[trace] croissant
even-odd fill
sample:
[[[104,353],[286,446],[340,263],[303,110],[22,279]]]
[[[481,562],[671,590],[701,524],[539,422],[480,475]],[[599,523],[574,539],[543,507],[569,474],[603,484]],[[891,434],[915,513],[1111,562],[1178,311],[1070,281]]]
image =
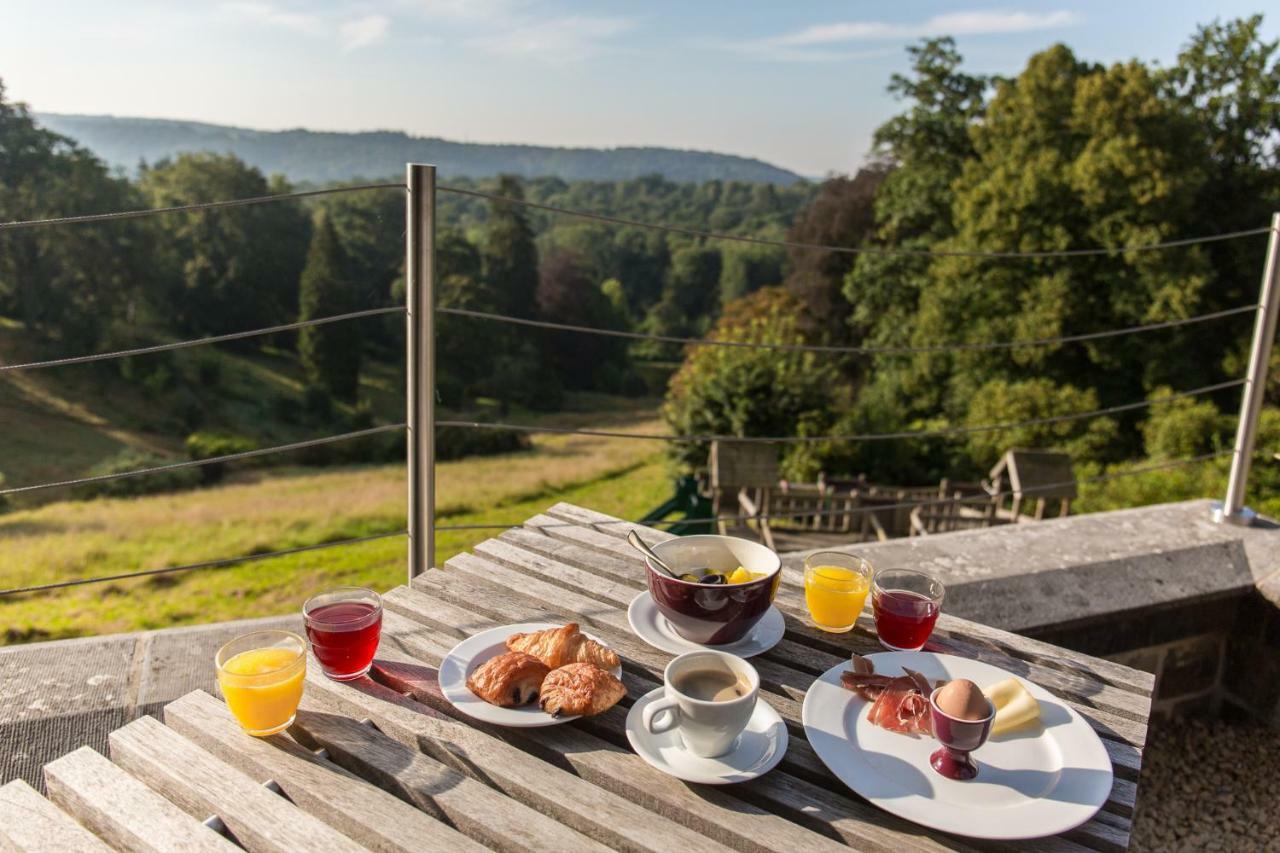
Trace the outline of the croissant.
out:
[[[552,671],[543,682],[540,703],[543,710],[552,715],[590,716],[602,713],[615,705],[626,693],[626,688],[618,678],[590,663],[570,663]]]
[[[508,652],[490,659],[477,668],[467,679],[467,687],[476,695],[488,703],[502,707],[514,707],[528,703],[538,696],[543,682],[549,671],[548,667],[536,657],[518,652]]]
[[[618,655],[606,647],[580,633],[578,623],[570,623],[560,628],[543,630],[527,634],[514,634],[507,638],[506,644],[509,649],[530,654],[540,659],[549,669],[554,670],[570,663],[591,663],[607,671],[616,668],[621,664]]]

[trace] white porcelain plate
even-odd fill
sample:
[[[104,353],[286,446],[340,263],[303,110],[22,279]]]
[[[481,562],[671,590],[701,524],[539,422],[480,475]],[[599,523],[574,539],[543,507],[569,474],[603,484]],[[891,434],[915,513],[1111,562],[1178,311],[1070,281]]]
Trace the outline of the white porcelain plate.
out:
[[[746,658],[758,655],[772,648],[783,638],[785,631],[785,621],[781,612],[773,605],[742,639],[732,643],[720,645],[706,645],[695,643],[680,636],[658,609],[647,589],[634,598],[628,609],[628,620],[634,633],[647,643],[661,650],[677,655],[696,650],[713,649]]]
[[[471,672],[490,659],[508,651],[504,643],[511,634],[532,632],[563,626],[556,623],[537,622],[502,626],[478,633],[457,644],[442,661],[438,674],[441,692],[457,709],[478,720],[502,726],[528,728],[561,724],[579,718],[575,716],[553,716],[541,710],[536,702],[516,708],[504,708],[490,704],[474,694],[467,686],[466,681]],[[621,677],[620,666],[612,671],[616,677]],[[583,632],[587,636],[605,645],[599,638]]]
[[[750,721],[733,748],[728,754],[714,758],[701,758],[688,752],[675,729],[659,735],[652,734],[644,727],[641,716],[645,707],[663,696],[665,688],[659,687],[644,696],[635,703],[627,716],[626,729],[629,742],[640,757],[655,768],[689,782],[714,785],[737,783],[756,778],[775,767],[786,752],[789,736],[782,717],[762,698],[758,700]]]
[[[949,780],[931,769],[928,758],[939,745],[932,737],[898,734],[875,726],[866,720],[869,703],[841,685],[841,674],[851,668],[847,662],[826,671],[807,691],[801,716],[808,741],[830,770],[854,791],[886,811],[928,827],[955,834],[984,839],[1024,839],[1058,834],[1086,822],[1106,802],[1112,787],[1112,766],[1104,747],[1088,723],[1074,710],[1044,689],[1019,677],[1040,706],[1041,722],[993,737],[972,755],[980,767],[977,778],[965,782]],[[966,678],[984,688],[1017,674],[978,661],[929,652],[895,652],[867,655],[878,674],[899,675],[904,664],[932,680]]]

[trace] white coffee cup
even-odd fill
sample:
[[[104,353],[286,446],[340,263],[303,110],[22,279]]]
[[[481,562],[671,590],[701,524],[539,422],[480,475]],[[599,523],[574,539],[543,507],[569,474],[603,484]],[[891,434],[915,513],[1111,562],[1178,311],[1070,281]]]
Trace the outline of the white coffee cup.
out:
[[[732,749],[735,741],[750,721],[758,698],[759,678],[755,669],[745,660],[729,653],[710,650],[699,650],[683,654],[673,659],[664,670],[664,696],[645,707],[642,716],[642,724],[652,734],[662,734],[676,728],[687,749],[696,756],[710,758],[723,755]],[[744,695],[724,701],[700,699],[684,694],[675,686],[683,676],[700,670],[717,670],[730,672],[749,689]]]

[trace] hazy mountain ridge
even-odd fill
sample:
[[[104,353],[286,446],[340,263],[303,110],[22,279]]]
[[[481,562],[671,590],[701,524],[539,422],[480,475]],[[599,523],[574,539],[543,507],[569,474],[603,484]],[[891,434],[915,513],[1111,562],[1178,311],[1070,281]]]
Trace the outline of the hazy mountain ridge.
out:
[[[406,162],[434,162],[444,176],[490,177],[504,172],[528,177],[554,176],[567,180],[614,181],[659,173],[671,181],[730,180],[788,185],[803,178],[795,173],[752,158],[709,152],[654,147],[570,148],[531,145],[457,142],[433,137],[415,137],[399,131],[331,132],[305,130],[265,131],[190,121],[46,113],[37,113],[37,121],[54,131],[77,140],[113,166],[133,172],[141,160],[151,163],[184,151],[230,152],[267,173],[281,173],[296,182],[325,183],[361,178],[378,179],[400,175]]]

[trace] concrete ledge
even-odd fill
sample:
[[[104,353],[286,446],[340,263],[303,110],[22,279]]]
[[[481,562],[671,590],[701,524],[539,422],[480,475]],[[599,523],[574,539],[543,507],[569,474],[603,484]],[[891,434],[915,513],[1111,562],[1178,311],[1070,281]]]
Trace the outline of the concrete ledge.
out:
[[[104,753],[109,732],[142,715],[158,711],[165,704],[197,688],[216,693],[213,658],[218,648],[234,636],[256,630],[274,628],[301,631],[301,616],[293,615],[137,633],[82,638],[0,648],[0,784],[18,776],[43,792],[42,765],[85,743]]]
[[[1173,603],[1260,592],[1280,606],[1280,526],[1268,522],[1266,526],[1243,528],[1212,523],[1208,500],[1159,505],[992,528],[855,545],[835,549],[863,555],[879,568],[915,568],[935,574],[948,586],[944,609],[952,614],[1011,631],[1027,633],[1049,626],[1101,618]],[[805,551],[783,555],[784,564],[802,566]]]

